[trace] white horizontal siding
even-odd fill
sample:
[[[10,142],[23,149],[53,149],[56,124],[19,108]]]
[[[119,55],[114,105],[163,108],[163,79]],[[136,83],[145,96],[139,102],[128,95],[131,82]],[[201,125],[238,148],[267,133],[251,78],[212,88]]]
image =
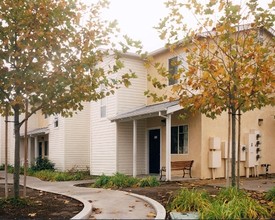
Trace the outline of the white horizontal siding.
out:
[[[14,134],[14,123],[10,122],[8,124],[8,153],[7,151],[8,157],[8,164],[14,165],[14,147],[15,143]],[[5,117],[1,117],[0,120],[0,164],[4,164],[5,162],[5,123]],[[13,121],[13,117],[9,115],[8,120],[9,121]]]
[[[117,124],[118,149],[118,172],[124,173],[130,175],[134,174],[133,173],[133,122],[132,121],[128,122],[122,122]],[[146,149],[145,142],[146,144],[145,137],[145,121],[143,120],[138,120],[137,123],[137,174],[145,174],[146,172],[146,156],[145,149]]]
[[[117,114],[124,113],[122,112],[128,111],[146,104],[146,98],[144,95],[144,93],[147,87],[147,71],[143,64],[142,60],[127,58],[123,58],[124,64],[127,68],[120,70],[120,74],[127,72],[129,68],[130,69],[137,75],[137,78],[129,80],[131,81],[131,85],[127,88],[123,87],[121,88],[117,91],[118,95],[117,103],[118,107],[117,110]]]
[[[90,141],[90,103],[83,103],[84,109],[76,114],[74,114],[72,118],[67,118],[64,120],[65,126],[65,145],[64,143],[65,149],[64,151],[65,155],[64,162],[65,162],[64,166],[65,170],[68,170],[74,168],[81,170],[85,170],[85,169],[89,168],[89,157],[90,148],[89,150],[90,145],[89,141]]]
[[[107,175],[111,175],[115,173],[117,169],[116,168],[116,123],[111,123],[109,119],[110,115],[113,115],[116,110],[116,95],[111,96],[107,98],[106,118],[100,118],[100,101],[91,103],[91,139],[90,166],[91,174],[96,175],[106,174]]]
[[[65,169],[64,158],[64,154],[65,146],[64,148],[65,143],[64,126],[64,118],[60,116],[58,116],[58,127],[54,127],[54,116],[52,116],[51,115],[50,120],[49,131],[50,129],[49,136],[49,158],[54,164],[55,162],[55,167],[56,169],[64,171]]]

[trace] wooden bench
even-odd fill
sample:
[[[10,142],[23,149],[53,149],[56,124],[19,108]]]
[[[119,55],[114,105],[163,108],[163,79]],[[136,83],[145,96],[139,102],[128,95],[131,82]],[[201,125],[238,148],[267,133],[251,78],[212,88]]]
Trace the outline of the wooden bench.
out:
[[[187,173],[189,174],[190,178],[192,178],[191,174],[191,170],[194,160],[189,160],[191,161],[175,161],[171,162],[171,170],[182,170],[183,172],[183,179]],[[166,167],[162,167],[160,171],[160,181],[162,178],[162,172],[166,172]]]

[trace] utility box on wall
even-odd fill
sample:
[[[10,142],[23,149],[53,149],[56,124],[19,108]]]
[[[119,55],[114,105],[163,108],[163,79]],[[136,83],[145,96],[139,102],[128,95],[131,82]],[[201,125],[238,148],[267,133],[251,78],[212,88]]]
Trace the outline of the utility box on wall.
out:
[[[210,137],[209,140],[209,149],[212,150],[220,150],[221,145],[221,141],[219,137]]]
[[[217,168],[221,167],[221,151],[209,151],[209,168]]]
[[[254,167],[256,164],[256,146],[255,148],[256,140],[256,136],[255,134],[248,133],[246,134],[245,135],[246,154],[246,162],[245,166],[248,167]]]
[[[228,146],[227,141],[222,141],[221,144],[221,158],[226,159],[228,158]]]

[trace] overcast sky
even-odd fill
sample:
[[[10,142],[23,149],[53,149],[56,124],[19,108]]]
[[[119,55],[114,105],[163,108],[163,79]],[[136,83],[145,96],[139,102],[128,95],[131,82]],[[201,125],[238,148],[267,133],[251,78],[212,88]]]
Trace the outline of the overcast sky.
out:
[[[164,46],[165,42],[160,40],[156,29],[152,28],[157,25],[160,20],[169,13],[164,4],[165,0],[110,0],[110,8],[104,11],[104,16],[108,19],[112,20],[116,19],[117,20],[122,33],[128,35],[132,38],[136,40],[140,40],[143,44],[145,51],[151,52]],[[266,5],[267,2],[270,2],[270,0],[259,0],[260,4]],[[97,0],[82,0],[87,3],[94,2]],[[240,2],[240,0],[236,0],[234,1]]]
[[[105,12],[111,17],[109,18],[117,19],[122,33],[126,33],[134,39],[143,41],[142,42],[145,50],[150,52],[164,46],[164,42],[159,39],[157,30],[152,27],[157,25],[161,18],[167,15],[167,10],[163,3],[166,0],[110,0],[110,9]]]
[[[167,15],[168,11],[163,4],[166,0],[109,0],[110,4],[109,9],[104,10],[103,14],[105,19],[114,20],[116,19],[120,28],[121,33],[126,34],[135,40],[140,40],[144,46],[144,50],[151,52],[164,46],[166,42],[164,42],[159,39],[157,31],[153,27],[157,25],[161,18]],[[94,2],[97,0],[82,0],[83,2],[88,3]]]

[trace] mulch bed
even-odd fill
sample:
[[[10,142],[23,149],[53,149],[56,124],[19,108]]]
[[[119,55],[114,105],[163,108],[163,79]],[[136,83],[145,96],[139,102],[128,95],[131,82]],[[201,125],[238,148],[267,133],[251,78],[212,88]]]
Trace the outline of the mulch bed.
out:
[[[27,188],[27,195],[26,199],[28,200],[28,205],[24,206],[18,206],[6,205],[0,208],[0,219],[61,219],[69,219],[73,217],[83,209],[83,204],[77,200],[64,196],[52,193]],[[5,185],[0,183],[0,197],[1,199],[5,198]],[[13,185],[9,185],[9,196],[12,197],[13,193]],[[23,195],[23,187],[20,187],[20,195]]]

